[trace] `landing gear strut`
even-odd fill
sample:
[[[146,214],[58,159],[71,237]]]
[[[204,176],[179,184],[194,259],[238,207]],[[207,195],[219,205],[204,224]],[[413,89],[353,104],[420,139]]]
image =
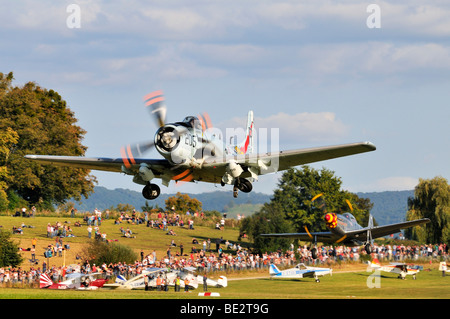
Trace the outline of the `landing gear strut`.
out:
[[[243,191],[241,192],[247,193],[251,192],[252,188],[252,186],[251,182],[244,178],[239,178],[236,178],[233,189],[233,196],[235,199],[238,195],[238,190]]]
[[[156,199],[160,194],[160,188],[159,186],[155,184],[147,183],[147,185],[143,188],[142,193],[142,194],[146,199],[151,200]]]

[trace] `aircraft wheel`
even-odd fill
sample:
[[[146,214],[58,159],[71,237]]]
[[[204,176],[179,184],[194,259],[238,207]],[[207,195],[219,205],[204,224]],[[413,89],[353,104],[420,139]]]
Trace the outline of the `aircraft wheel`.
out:
[[[312,248],[311,251],[311,256],[313,259],[317,259],[317,250],[316,248]]]
[[[318,279],[316,279],[316,282],[319,283],[321,281]]]
[[[146,199],[151,200],[156,199],[160,194],[160,189],[158,185],[148,183],[144,188],[142,191],[142,194]]]
[[[239,178],[239,181],[237,185],[236,185],[240,191],[245,192],[243,193],[248,193],[252,191],[252,186],[251,182],[244,178]]]
[[[370,244],[366,244],[365,247],[365,249],[367,253],[368,254],[370,255],[373,251],[372,246]]]

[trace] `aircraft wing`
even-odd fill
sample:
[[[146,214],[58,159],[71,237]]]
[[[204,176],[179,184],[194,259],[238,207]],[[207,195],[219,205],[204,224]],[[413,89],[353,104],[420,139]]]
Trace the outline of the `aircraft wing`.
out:
[[[356,143],[344,144],[339,145],[319,147],[291,150],[270,153],[250,154],[231,156],[224,158],[214,158],[206,159],[202,166],[206,171],[212,168],[216,171],[218,176],[222,177],[227,165],[231,160],[235,160],[239,164],[246,169],[241,177],[255,177],[251,174],[260,175],[285,170],[297,166],[315,162],[337,158],[376,150],[376,146],[369,142],[360,142]]]
[[[349,243],[349,241],[356,240],[360,242],[363,242],[367,240],[367,231],[370,230],[373,238],[378,238],[399,232],[403,229],[419,225],[430,222],[431,221],[427,218],[381,226],[370,228],[368,227],[359,229],[354,231],[347,231],[344,236],[342,236],[329,232],[296,233],[261,234],[260,237],[287,238],[298,239],[304,241],[315,241],[325,243],[335,243],[341,240],[346,240],[342,243]]]
[[[373,239],[386,236],[392,234],[397,233],[404,229],[423,224],[430,222],[430,219],[426,218],[416,220],[397,223],[369,228],[370,227],[363,228],[359,230],[346,232],[346,235],[350,238],[356,238],[361,241],[367,240],[367,231],[370,230]]]
[[[124,163],[122,158],[85,157],[71,156],[63,156],[41,155],[26,155],[25,158],[30,159],[42,164],[50,164],[58,166],[67,166],[77,168],[115,172],[124,172],[122,169]],[[162,170],[171,167],[171,165],[166,159],[135,159],[135,163],[131,165],[130,171],[137,171],[141,163],[146,163],[150,167],[158,170]]]
[[[325,243],[332,243],[336,242],[339,238],[339,237],[331,232],[313,232],[311,233],[280,233],[264,234],[260,234],[261,237],[284,238],[298,239],[302,241],[315,241]]]

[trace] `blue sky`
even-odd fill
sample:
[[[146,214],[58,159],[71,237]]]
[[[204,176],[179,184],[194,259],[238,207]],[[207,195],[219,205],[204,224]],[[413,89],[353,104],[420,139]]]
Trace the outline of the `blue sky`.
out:
[[[58,1],[38,1],[0,1],[0,73],[14,72],[16,86],[31,81],[60,93],[74,112],[80,126],[87,131],[83,144],[88,147],[87,156],[120,156],[120,147],[130,143],[138,143],[152,138],[157,127],[144,108],[142,96],[160,88],[165,92],[169,121],[179,121],[187,115],[208,112],[216,127],[244,127],[248,109],[254,110],[256,128],[279,128],[280,149],[291,149],[371,140],[378,148],[374,152],[317,163],[312,167],[332,169],[343,181],[343,188],[356,192],[413,189],[419,178],[449,177],[450,59],[450,3],[443,1],[255,1]],[[130,176],[93,171],[100,185],[112,189],[120,187],[140,190],[141,186],[132,183]],[[163,192],[201,192],[223,189],[200,183],[162,188]],[[253,191],[269,193],[276,187],[279,174],[261,177]],[[373,3],[379,6],[381,28],[369,28],[367,7]],[[79,28],[70,28],[67,22],[75,12],[66,10],[71,3],[79,7]],[[149,157],[161,157],[155,151]]]

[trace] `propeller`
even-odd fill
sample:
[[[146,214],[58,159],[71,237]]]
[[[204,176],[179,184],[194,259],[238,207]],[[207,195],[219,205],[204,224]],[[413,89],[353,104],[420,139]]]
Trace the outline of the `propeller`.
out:
[[[337,214],[333,212],[329,212],[328,213],[324,196],[325,197],[323,193],[321,193],[313,197],[312,202],[315,202],[316,207],[322,210],[324,214],[324,219],[328,228],[332,229],[337,227]],[[349,208],[352,213],[353,211],[353,207],[351,203],[348,199],[344,199]],[[336,241],[335,242],[335,243],[339,243],[345,240],[347,236],[348,235],[344,235]]]
[[[166,117],[167,109],[165,103],[165,99],[162,90],[158,90],[144,96],[144,99],[145,105],[153,116],[155,117],[157,124],[160,127],[164,126]]]
[[[165,121],[167,110],[165,103],[165,99],[162,90],[158,90],[144,96],[143,100],[147,109],[151,112],[150,113],[155,119],[158,126],[161,127],[165,125]],[[154,140],[150,140],[152,141],[144,142],[139,144],[131,145],[130,144],[125,147],[122,147],[120,151],[122,158],[124,164],[126,168],[130,168],[135,163],[135,158],[142,156],[146,152],[152,149],[155,145]]]

